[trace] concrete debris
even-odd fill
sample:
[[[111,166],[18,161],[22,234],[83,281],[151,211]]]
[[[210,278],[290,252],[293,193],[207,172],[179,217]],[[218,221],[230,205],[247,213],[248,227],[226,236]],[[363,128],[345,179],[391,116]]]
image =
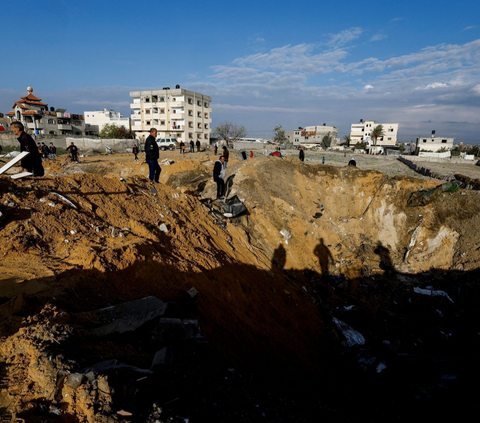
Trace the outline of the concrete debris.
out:
[[[285,239],[285,243],[288,244],[288,240],[291,239],[292,236],[291,235],[286,229],[282,229],[280,232],[280,233]]]
[[[165,347],[158,351],[157,351],[154,357],[152,362],[151,369],[153,371],[157,368],[162,365],[168,365],[172,363],[173,361],[173,354],[170,347]]]
[[[86,376],[80,373],[74,373],[69,375],[66,379],[65,384],[75,390],[86,380]]]
[[[117,411],[117,413],[118,415],[126,417],[134,415],[130,412],[126,411],[122,409],[122,410]]]
[[[115,238],[116,236],[117,238],[119,234],[117,229],[114,227],[109,228],[111,229],[111,236]]]
[[[358,345],[364,345],[365,339],[361,333],[350,327],[350,326],[334,317],[332,320],[340,331],[341,331],[345,339],[347,347],[352,347]]]
[[[16,175],[11,175],[11,179],[19,179],[30,176],[33,176],[33,173],[31,172],[21,172],[23,173],[14,174]]]
[[[159,325],[156,334],[157,338],[162,341],[179,340],[183,340],[195,338],[202,338],[199,331],[199,327],[198,320],[194,319],[165,318],[160,318]]]
[[[422,295],[433,296],[442,296],[447,298],[450,302],[454,303],[454,302],[450,296],[444,291],[440,290],[436,290],[424,289],[418,287],[414,287],[414,292]]]
[[[160,231],[165,232],[163,233],[168,233],[168,229],[166,225],[167,224],[161,223],[159,226]]]
[[[166,309],[166,304],[162,301],[152,296],[101,309],[88,313],[93,315],[99,323],[97,327],[91,330],[91,333],[97,336],[105,336],[114,333],[122,333],[135,330],[145,323],[154,319],[164,314]]]
[[[384,362],[380,362],[377,366],[376,368],[376,372],[379,373],[381,373],[383,370],[387,368],[386,364]]]

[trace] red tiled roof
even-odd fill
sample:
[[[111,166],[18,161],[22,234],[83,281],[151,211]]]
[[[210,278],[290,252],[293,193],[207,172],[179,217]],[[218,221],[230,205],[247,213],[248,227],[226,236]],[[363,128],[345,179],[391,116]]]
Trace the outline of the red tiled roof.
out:
[[[29,104],[42,105],[48,106],[48,104],[47,103],[43,103],[39,101],[24,101],[25,104]]]
[[[11,111],[4,114],[7,116],[14,116],[15,114],[15,112],[13,111]]]
[[[28,94],[30,95],[23,97],[21,97],[21,99],[26,101],[27,100],[36,101],[40,101],[43,99],[38,98],[31,93]]]

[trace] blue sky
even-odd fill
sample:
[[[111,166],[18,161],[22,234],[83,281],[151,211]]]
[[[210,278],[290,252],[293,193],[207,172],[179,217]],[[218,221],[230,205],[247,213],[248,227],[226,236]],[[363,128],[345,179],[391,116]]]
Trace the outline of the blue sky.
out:
[[[129,91],[177,85],[212,96],[212,127],[225,120],[245,125],[251,136],[267,137],[278,123],[289,131],[299,126],[328,124],[338,127],[340,137],[349,132],[351,124],[362,118],[387,123],[400,123],[399,135],[400,141],[410,141],[419,135],[426,136],[434,129],[439,136],[452,136],[467,143],[480,142],[480,2],[427,0],[389,2],[383,1],[225,1],[119,1],[25,0],[2,8],[1,38],[4,46],[0,66],[0,112],[9,112],[13,103],[26,93],[26,86],[32,86],[36,95],[52,106],[76,113],[105,107],[129,114]]]

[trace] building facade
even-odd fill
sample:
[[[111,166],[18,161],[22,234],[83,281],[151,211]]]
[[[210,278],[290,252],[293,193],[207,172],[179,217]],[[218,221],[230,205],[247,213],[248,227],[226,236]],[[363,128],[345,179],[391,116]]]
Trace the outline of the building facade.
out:
[[[160,90],[139,91],[129,92],[133,100],[130,105],[131,113],[131,130],[135,132],[137,138],[147,137],[151,128],[156,128],[158,132],[157,138],[175,138],[186,143],[198,140],[203,143],[209,143],[211,131],[211,97],[181,88],[178,84],[174,90],[167,87]]]
[[[17,121],[21,122],[25,128],[35,134],[45,135],[49,134],[62,135],[84,135],[84,122],[83,115],[71,114],[66,112],[66,109],[56,109],[52,107],[49,108],[47,103],[43,103],[41,99],[33,95],[33,88],[27,87],[28,95],[15,102],[12,107],[14,109],[4,115],[10,118],[10,122]]]
[[[366,148],[372,152],[375,152],[372,150],[383,150],[384,148],[396,146],[398,139],[398,133],[399,123],[377,123],[372,120],[363,121],[362,118],[358,124],[352,124],[350,136],[351,138],[350,145],[354,146],[356,144],[360,142],[366,142]],[[382,125],[384,135],[377,138],[376,142],[372,141],[371,134],[374,128],[379,125]]]
[[[130,117],[124,117],[121,113],[110,110],[105,108],[101,111],[84,111],[85,125],[85,135],[91,135],[98,136],[99,134],[106,125],[115,125],[118,127],[124,126],[127,130],[131,130],[130,121]]]
[[[432,134],[428,137],[418,137],[416,140],[416,154],[421,151],[430,152],[450,151],[453,147],[455,138],[437,137],[435,131],[432,131]]]
[[[286,131],[285,134],[289,142],[296,146],[302,145],[305,146],[309,146],[310,145],[315,146],[320,144],[325,136],[331,137],[333,146],[338,135],[338,128],[324,124],[323,125],[313,126],[307,126],[303,128],[299,128],[293,131]]]

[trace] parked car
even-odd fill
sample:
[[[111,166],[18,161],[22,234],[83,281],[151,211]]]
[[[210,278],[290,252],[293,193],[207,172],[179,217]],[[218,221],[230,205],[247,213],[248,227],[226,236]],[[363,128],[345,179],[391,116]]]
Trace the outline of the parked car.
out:
[[[172,151],[174,151],[176,147],[177,140],[174,138],[160,138],[156,140],[158,146],[160,150],[165,151],[168,149]]]

